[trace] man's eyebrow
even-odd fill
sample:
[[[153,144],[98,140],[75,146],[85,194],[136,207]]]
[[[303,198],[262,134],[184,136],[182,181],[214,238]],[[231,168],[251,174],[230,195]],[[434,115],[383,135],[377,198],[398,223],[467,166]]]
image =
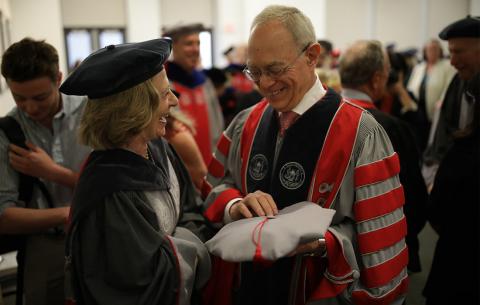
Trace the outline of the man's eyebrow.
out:
[[[43,97],[47,96],[51,94],[51,91],[47,92],[40,93],[30,98],[34,99]],[[20,94],[18,94],[14,92],[12,92],[12,95],[17,98],[25,98],[23,99],[28,98]]]
[[[269,63],[263,66],[263,67],[268,68],[279,65],[282,65],[286,63],[276,60],[274,61]],[[259,67],[257,66],[249,66],[247,63],[247,67],[255,69],[259,69]]]

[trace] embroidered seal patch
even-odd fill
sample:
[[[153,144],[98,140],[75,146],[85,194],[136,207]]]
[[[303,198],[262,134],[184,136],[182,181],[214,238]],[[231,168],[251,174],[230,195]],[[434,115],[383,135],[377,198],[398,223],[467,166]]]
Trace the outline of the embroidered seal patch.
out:
[[[280,181],[283,187],[287,189],[293,190],[299,188],[304,183],[305,177],[305,172],[303,168],[299,163],[295,162],[289,162],[281,167],[279,175]]]
[[[256,154],[251,160],[249,166],[249,173],[250,177],[254,180],[262,180],[266,175],[268,171],[268,162],[267,157],[261,154]]]

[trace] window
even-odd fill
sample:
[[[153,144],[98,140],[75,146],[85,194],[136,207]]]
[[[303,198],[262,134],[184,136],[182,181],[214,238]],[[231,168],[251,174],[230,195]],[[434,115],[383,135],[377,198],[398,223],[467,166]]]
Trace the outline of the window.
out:
[[[75,29],[69,28],[64,30],[67,55],[68,70],[70,72],[84,59],[90,54],[95,51],[111,44],[119,44],[125,42],[125,36],[124,29],[116,28],[112,29],[96,28],[77,28]]]
[[[0,11],[0,59],[2,58],[1,57],[5,51],[10,45],[11,44],[10,39],[10,27],[9,18],[8,20],[6,16],[4,16],[2,11]],[[3,77],[0,76],[0,94],[4,89],[8,87],[6,81]]]
[[[212,34],[210,30],[206,31],[200,32],[199,36],[200,40],[200,50],[201,62],[202,68],[206,69],[210,69],[213,65],[212,60],[213,59],[212,52]]]

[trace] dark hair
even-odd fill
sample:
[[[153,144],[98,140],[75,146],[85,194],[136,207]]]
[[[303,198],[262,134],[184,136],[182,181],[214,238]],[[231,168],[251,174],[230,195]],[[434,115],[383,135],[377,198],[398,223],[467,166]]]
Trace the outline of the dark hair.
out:
[[[170,28],[164,28],[163,31],[163,37],[170,37],[174,42],[180,38],[187,35],[199,33],[206,30],[206,28],[200,23],[193,23],[195,24],[191,24],[174,26]]]
[[[404,56],[402,53],[391,51],[393,52],[388,52],[389,59],[390,61],[391,67],[389,75],[387,82],[387,86],[388,86],[395,84],[399,79],[399,75],[401,72],[404,76],[408,74],[408,65]]]
[[[216,88],[221,86],[225,84],[227,80],[227,76],[224,70],[223,70],[216,68],[212,68],[204,71],[207,76],[212,82]]]
[[[330,54],[332,52],[333,48],[333,46],[331,42],[327,40],[319,40],[317,41],[326,52],[328,54]]]
[[[19,82],[27,81],[45,76],[49,77],[53,81],[57,80],[59,69],[59,58],[56,49],[51,45],[45,42],[44,40],[36,41],[30,38],[25,38],[20,41],[13,44],[6,50],[2,58],[1,71],[2,75],[8,80]]]

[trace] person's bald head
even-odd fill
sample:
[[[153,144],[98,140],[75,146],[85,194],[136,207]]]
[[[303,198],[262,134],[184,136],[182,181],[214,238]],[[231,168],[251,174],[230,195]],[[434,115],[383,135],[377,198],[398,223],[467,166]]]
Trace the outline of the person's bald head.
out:
[[[362,40],[356,42],[344,52],[340,60],[339,71],[342,83],[342,87],[354,89],[362,91],[366,93],[373,99],[380,98],[384,93],[390,68],[388,57],[380,42],[372,40]]]

